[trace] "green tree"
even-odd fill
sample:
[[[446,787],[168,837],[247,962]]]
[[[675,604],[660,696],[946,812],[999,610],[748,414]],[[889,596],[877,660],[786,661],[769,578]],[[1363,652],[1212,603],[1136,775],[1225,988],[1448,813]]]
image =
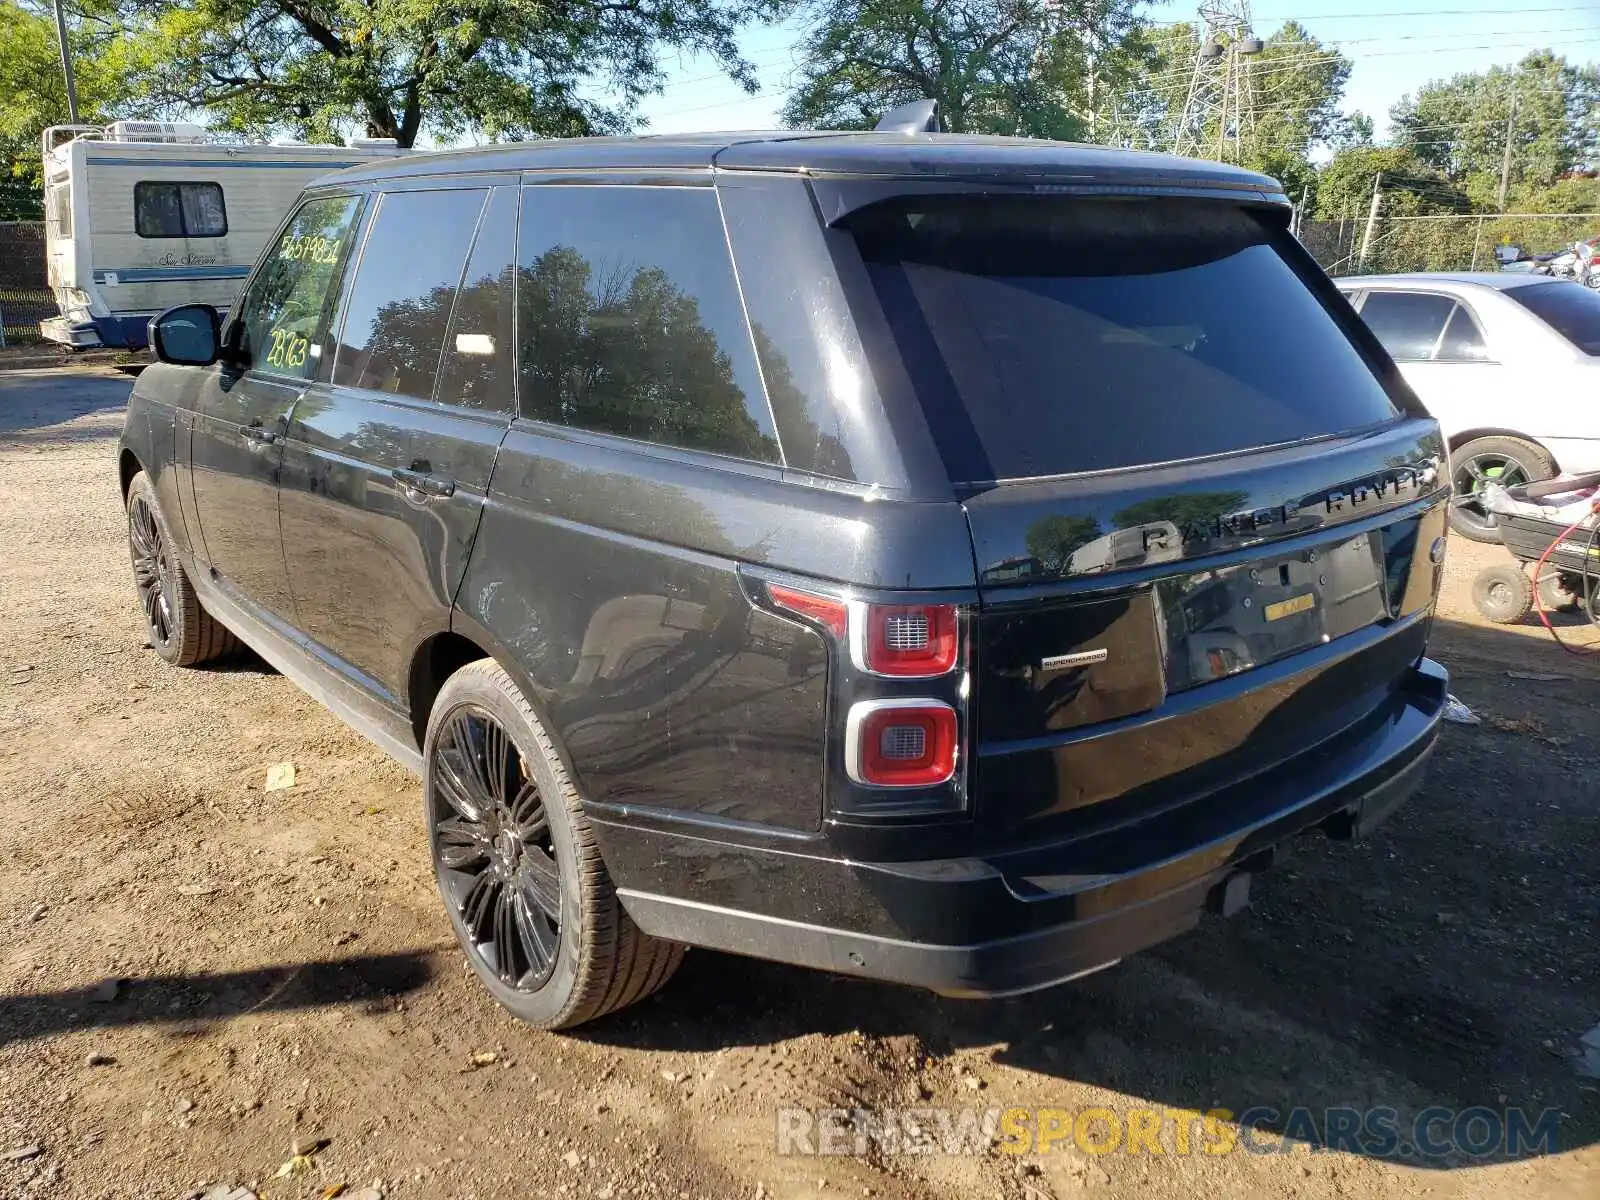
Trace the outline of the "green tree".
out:
[[[1356,144],[1341,149],[1317,172],[1311,215],[1316,219],[1301,231],[1303,239],[1322,264],[1336,273],[1353,273],[1370,208],[1375,180],[1381,176],[1382,199],[1379,225],[1364,270],[1377,271],[1464,269],[1472,265],[1475,247],[1480,255],[1478,266],[1486,265],[1493,248],[1471,225],[1449,220],[1392,220],[1398,218],[1468,214],[1472,203],[1466,192],[1442,174],[1418,159],[1409,147]]]
[[[282,130],[325,141],[351,128],[411,146],[425,130],[441,140],[474,134],[507,139],[616,132],[630,128],[638,101],[661,86],[665,52],[706,53],[749,90],[757,88],[751,67],[738,53],[734,36],[744,22],[780,16],[787,0],[573,0],[552,4],[526,0],[246,0],[120,0],[130,37],[124,54],[146,100],[165,110],[204,108],[212,126],[255,136]],[[610,104],[594,98],[603,91],[615,98]]]
[[[1078,139],[1094,130],[1113,95],[1148,54],[1135,0],[813,0],[807,11],[813,24],[801,44],[798,79],[782,115],[792,125],[821,128],[870,128],[887,109],[918,99],[937,99],[946,130]]]
[[[1028,528],[1025,537],[1025,544],[1030,556],[1038,560],[1047,572],[1057,574],[1064,572],[1074,552],[1102,536],[1101,526],[1095,517],[1054,515],[1043,518]]]
[[[1210,105],[1189,132],[1205,155],[1226,159],[1274,175],[1297,197],[1315,178],[1311,158],[1316,150],[1370,130],[1370,124],[1342,116],[1339,106],[1352,64],[1342,54],[1313,37],[1303,26],[1291,20],[1265,39],[1261,53],[1236,56],[1236,68],[1241,74],[1239,111],[1224,118],[1219,108]],[[1181,23],[1152,31],[1148,70],[1133,80],[1118,99],[1106,140],[1145,149],[1171,151],[1176,143],[1177,126],[1188,98],[1201,33],[1195,24]]]
[[[1339,150],[1316,175],[1314,215],[1321,220],[1364,219],[1369,211],[1375,178],[1382,176],[1383,212],[1390,216],[1409,216],[1470,211],[1470,199],[1447,177],[1419,159],[1410,147],[1355,145]]]
[[[1241,491],[1225,491],[1212,493],[1197,493],[1172,497],[1160,497],[1138,502],[1116,513],[1113,518],[1116,527],[1125,529],[1162,522],[1172,522],[1182,534],[1186,531],[1203,531],[1213,526],[1220,518],[1240,511],[1249,501],[1249,493]]]
[[[0,169],[0,219],[38,218],[42,193],[41,134],[48,125],[68,123],[69,116],[55,24],[50,6],[37,0],[0,0]],[[75,81],[81,120],[92,124],[108,120],[127,104],[132,84],[118,62],[117,21],[107,10],[79,9],[69,23],[69,43],[74,57]]]
[[[1102,141],[1112,144],[1153,151],[1171,151],[1177,120],[1182,109],[1198,44],[1196,27],[1188,22],[1152,27],[1144,33],[1145,48],[1142,61],[1111,101],[1110,120],[1103,126]]]
[[[1351,68],[1349,60],[1311,35],[1303,26],[1291,20],[1266,39],[1261,55],[1246,57],[1251,105],[1235,134],[1239,144],[1238,162],[1278,177],[1296,199],[1315,177],[1310,158],[1313,151],[1342,137],[1350,125],[1339,109]]]
[[[1434,81],[1400,100],[1391,111],[1395,144],[1409,148],[1420,162],[1464,184],[1481,207],[1493,207],[1502,165],[1513,96],[1517,107],[1511,122],[1512,181],[1548,188],[1569,172],[1600,163],[1600,67],[1573,65],[1547,50],[1529,54],[1516,65]]]

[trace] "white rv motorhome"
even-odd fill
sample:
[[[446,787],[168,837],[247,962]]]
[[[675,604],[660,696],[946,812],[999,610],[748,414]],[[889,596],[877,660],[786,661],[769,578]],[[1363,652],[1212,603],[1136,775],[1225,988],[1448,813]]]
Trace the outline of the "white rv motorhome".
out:
[[[209,303],[224,311],[231,306],[256,258],[308,181],[339,168],[399,153],[391,139],[358,140],[348,147],[281,143],[246,145],[213,143],[199,126],[167,122],[121,121],[105,127],[55,126],[43,134],[48,281],[62,315],[40,322],[43,337],[73,347],[102,345],[137,349],[145,346],[148,319],[168,307],[187,302]]]

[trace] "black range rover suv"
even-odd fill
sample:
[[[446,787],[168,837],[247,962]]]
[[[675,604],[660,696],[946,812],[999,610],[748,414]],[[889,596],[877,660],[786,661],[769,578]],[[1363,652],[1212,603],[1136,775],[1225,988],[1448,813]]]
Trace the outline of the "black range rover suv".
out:
[[[572,1026],[649,995],[694,944],[978,997],[1037,989],[1101,967],[1245,902],[1251,877],[1290,834],[1360,834],[1416,789],[1435,738],[1447,680],[1424,653],[1442,554],[1447,486],[1438,431],[1337,291],[1285,230],[1289,207],[1275,182],[1228,166],[1046,142],[904,134],[775,134],[542,143],[439,154],[344,171],[308,188],[225,320],[203,305],[170,310],[151,323],[156,364],[136,383],[120,451],[135,576],[156,650],[185,666],[247,644],[422,776],[434,864],[450,919],[478,975],[509,1010],[543,1027]]]

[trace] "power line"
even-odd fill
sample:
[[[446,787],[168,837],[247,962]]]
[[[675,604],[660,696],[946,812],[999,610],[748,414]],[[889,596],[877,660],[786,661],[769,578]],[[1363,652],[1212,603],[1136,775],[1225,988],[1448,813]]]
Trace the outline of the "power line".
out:
[[[1273,44],[1269,42],[1260,66],[1252,64],[1252,74],[1258,76],[1289,68],[1289,64],[1315,65],[1314,60],[1331,61],[1345,57],[1337,52],[1338,48],[1378,43],[1478,36],[1496,36],[1507,35],[1527,37],[1594,31],[1596,27],[1592,25],[1547,29],[1487,31],[1476,30],[1429,34],[1407,35],[1394,38],[1379,37],[1356,39],[1319,41],[1318,47],[1288,55],[1271,55]],[[1145,82],[1188,77],[1191,67],[1186,66],[1144,76]],[[1503,44],[1499,43],[1490,46],[1436,47],[1396,53],[1438,53],[1493,48]],[[1363,57],[1375,57],[1379,54],[1364,54]]]
[[[1510,35],[1526,37],[1590,31],[1595,25],[1546,29],[1474,30],[1345,39],[1316,39],[1323,49],[1308,50],[1302,54],[1272,56],[1273,43],[1268,42],[1268,53],[1259,67],[1252,63],[1252,75],[1259,78],[1262,74],[1280,69],[1280,64],[1320,56],[1330,60],[1341,57],[1331,52],[1332,48],[1404,41],[1429,41],[1454,38]],[[1370,14],[1368,19],[1403,16],[1464,15],[1496,16],[1585,11],[1588,6],[1580,5],[1575,7],[1490,10],[1437,10],[1397,13]],[[795,46],[786,46],[764,54],[751,56],[747,61],[759,71],[785,64],[799,67]],[[693,76],[671,79],[664,83],[662,91],[728,77],[727,71],[714,71]],[[1190,68],[1185,66],[1143,77],[1145,82],[1178,77],[1188,78]],[[1359,14],[1329,14],[1321,16],[1281,18],[1281,23],[1335,19],[1355,16]],[[1170,25],[1193,24],[1189,20],[1153,24]]]
[[[1303,23],[1311,21],[1342,20],[1371,20],[1441,16],[1522,16],[1538,14],[1591,11],[1593,5],[1585,3],[1576,5],[1538,8],[1417,10],[1401,12],[1388,12],[1369,14],[1342,12],[1299,17],[1269,18],[1276,21]]]
[[[1494,36],[1494,32],[1470,31],[1319,41],[1318,48],[1288,55],[1269,56],[1249,68],[1252,81],[1283,72],[1309,69],[1345,58],[1335,48],[1398,41],[1422,41],[1467,36]],[[1118,93],[1118,103],[1132,103],[1143,97],[1175,100],[1191,70],[1186,67],[1145,76],[1141,84]],[[1545,41],[1512,43],[1479,43],[1461,46],[1436,46],[1364,52],[1362,58],[1425,56],[1493,50],[1521,50],[1545,48]],[[1587,5],[1523,9],[1470,10],[1448,9],[1376,14],[1375,17],[1483,15],[1507,16],[1586,11]],[[775,98],[781,89],[775,85],[723,101],[668,110],[654,114],[658,120],[734,106],[754,100]],[[769,57],[764,55],[750,59],[752,66],[763,68],[780,65],[786,57],[792,66],[799,67],[793,47],[786,47]],[[1527,37],[1586,32],[1594,26],[1585,26],[1548,29],[1503,31]],[[667,82],[663,89],[723,78],[726,72],[716,72]],[[1358,14],[1326,14],[1317,16],[1281,19],[1298,23],[1352,17]],[[1586,45],[1600,42],[1600,36],[1565,40],[1563,46]],[[1249,115],[1268,110],[1250,106]],[[1163,80],[1174,80],[1165,86],[1151,86]],[[1434,128],[1461,128],[1453,125]]]

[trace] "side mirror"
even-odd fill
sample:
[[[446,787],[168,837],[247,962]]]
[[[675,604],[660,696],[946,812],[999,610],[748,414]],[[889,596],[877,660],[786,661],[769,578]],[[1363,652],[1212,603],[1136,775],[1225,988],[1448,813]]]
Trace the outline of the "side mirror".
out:
[[[149,326],[149,343],[158,361],[180,365],[208,366],[218,361],[220,354],[220,315],[211,305],[197,304],[170,308],[152,319]]]
[[[1503,265],[1518,261],[1522,255],[1520,247],[1513,245],[1496,246],[1495,253],[1496,260]]]

